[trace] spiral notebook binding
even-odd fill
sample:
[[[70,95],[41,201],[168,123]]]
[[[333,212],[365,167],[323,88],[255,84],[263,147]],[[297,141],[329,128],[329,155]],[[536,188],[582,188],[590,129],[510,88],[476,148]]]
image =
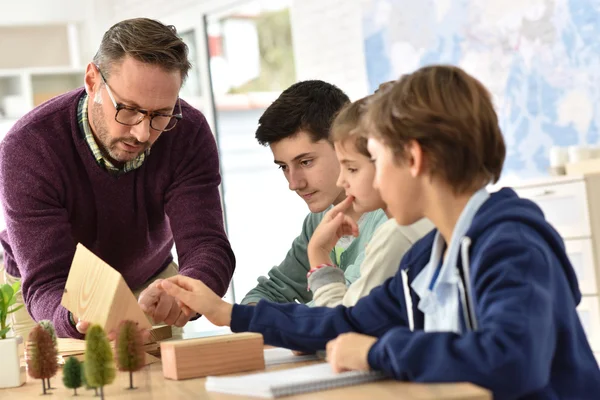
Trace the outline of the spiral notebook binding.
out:
[[[347,386],[376,381],[386,378],[384,374],[378,371],[371,371],[366,373],[362,371],[353,371],[356,373],[346,373],[347,376],[332,378],[320,379],[315,379],[309,383],[284,384],[279,386],[271,386],[271,393],[275,398],[280,397],[304,393],[332,389]]]

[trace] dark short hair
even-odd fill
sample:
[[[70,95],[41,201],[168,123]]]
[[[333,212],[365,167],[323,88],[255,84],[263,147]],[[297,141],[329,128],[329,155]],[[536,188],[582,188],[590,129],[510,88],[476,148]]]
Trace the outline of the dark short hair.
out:
[[[140,62],[158,66],[167,71],[180,71],[183,83],[191,67],[188,57],[188,47],[178,35],[175,27],[171,25],[165,25],[158,21],[146,18],[136,18],[122,21],[115,24],[105,33],[98,50],[93,59],[94,63],[100,68],[107,79],[110,74],[113,66],[122,62],[127,55]]]
[[[336,114],[349,100],[348,96],[336,86],[319,80],[309,80],[296,83],[287,89],[267,108],[259,120],[259,125],[255,137],[260,144],[266,146],[292,136],[301,131],[308,133],[314,142],[324,139],[329,140],[329,136],[331,125]]]
[[[421,68],[414,72],[403,76],[390,88],[373,96],[372,100],[368,105],[367,115],[365,119],[369,135],[380,139],[393,150],[397,162],[402,163],[407,160],[406,145],[415,140],[421,147],[428,160],[431,175],[441,178],[458,193],[479,189],[490,183],[496,183],[500,177],[506,154],[506,147],[493,104],[491,95],[481,82],[458,67],[442,65],[434,65]]]

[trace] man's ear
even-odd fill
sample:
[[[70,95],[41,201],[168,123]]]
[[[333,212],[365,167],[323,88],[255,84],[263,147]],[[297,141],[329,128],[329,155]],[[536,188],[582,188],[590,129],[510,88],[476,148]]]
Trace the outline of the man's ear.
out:
[[[100,75],[96,67],[93,63],[89,63],[86,68],[84,79],[84,83],[85,89],[89,97],[93,98],[100,87],[101,79]]]

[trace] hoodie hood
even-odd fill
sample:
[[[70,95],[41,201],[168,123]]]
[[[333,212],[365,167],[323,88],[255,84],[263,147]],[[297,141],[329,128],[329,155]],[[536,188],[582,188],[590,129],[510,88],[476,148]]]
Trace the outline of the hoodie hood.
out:
[[[548,224],[542,211],[539,206],[530,200],[518,197],[514,190],[508,188],[504,188],[491,195],[478,211],[466,236],[473,238],[480,237],[486,229],[490,228],[500,223],[512,221],[527,225],[538,232],[548,244],[560,261],[571,291],[577,304],[581,301],[581,294],[575,272],[570,261],[566,255],[563,239],[555,229]]]
[[[516,222],[525,224],[537,231],[553,251],[560,262],[575,302],[579,304],[581,297],[577,277],[570,261],[566,255],[563,239],[553,227],[549,226],[541,209],[531,200],[520,198],[515,191],[509,188],[504,188],[499,191],[491,194],[489,198],[478,210],[465,236],[474,239],[481,237],[486,230],[504,222]],[[433,242],[438,229],[434,229],[413,246],[403,259],[401,267],[407,270],[409,277],[414,278],[429,261]]]

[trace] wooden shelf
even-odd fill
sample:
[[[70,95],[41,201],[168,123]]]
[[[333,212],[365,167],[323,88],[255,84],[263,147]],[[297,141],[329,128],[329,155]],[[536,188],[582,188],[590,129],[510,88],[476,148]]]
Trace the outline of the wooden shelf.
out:
[[[39,43],[35,38],[41,35],[47,38],[50,44],[58,42],[63,52],[59,55],[47,52],[47,44],[43,44],[44,48],[40,48],[33,46],[20,48],[12,54],[16,59],[3,64],[4,69],[0,67],[0,120],[16,120],[44,101],[61,94],[82,86],[85,69],[81,64],[79,44],[79,26],[75,23],[44,25],[0,29],[0,42],[10,39],[15,43]],[[31,57],[35,52],[35,58]]]

